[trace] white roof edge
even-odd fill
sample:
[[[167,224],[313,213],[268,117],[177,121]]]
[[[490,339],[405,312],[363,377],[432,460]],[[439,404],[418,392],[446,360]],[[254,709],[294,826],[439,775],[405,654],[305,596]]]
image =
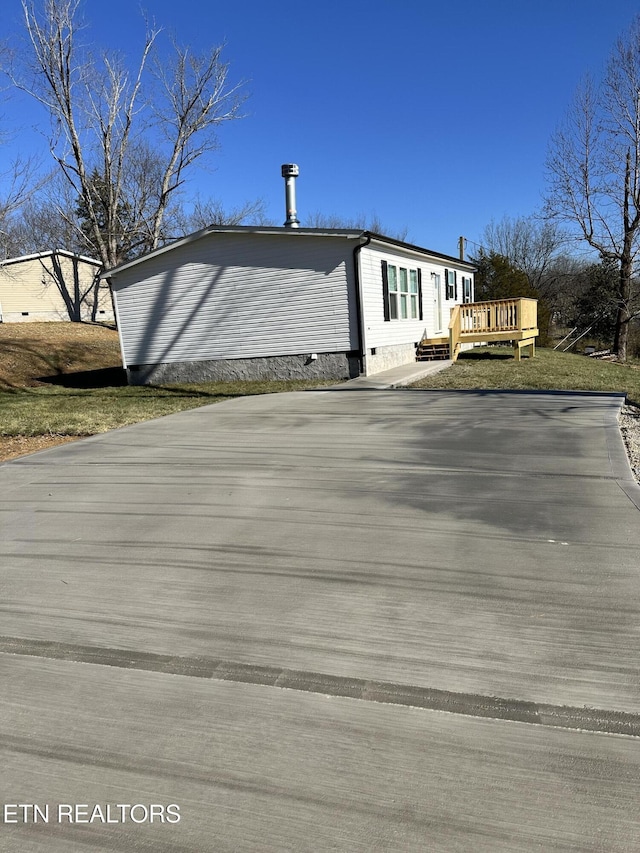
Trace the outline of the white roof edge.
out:
[[[471,271],[477,269],[476,265],[468,261],[449,255],[399,240],[382,235],[370,233],[372,244],[377,244],[397,247],[414,254],[428,257],[439,262],[445,261],[452,265],[457,265],[465,267]]]
[[[0,260],[0,266],[37,259],[48,257],[56,254],[71,258],[76,258],[90,264],[101,267],[102,263],[93,258],[62,249],[54,249],[22,256]]]

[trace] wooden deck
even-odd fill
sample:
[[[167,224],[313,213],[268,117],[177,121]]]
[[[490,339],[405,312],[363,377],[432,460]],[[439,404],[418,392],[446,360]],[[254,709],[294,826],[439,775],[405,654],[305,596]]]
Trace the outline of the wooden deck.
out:
[[[435,347],[449,344],[449,357],[455,361],[460,353],[463,343],[487,343],[501,341],[512,341],[515,359],[520,360],[522,349],[528,349],[531,356],[535,355],[535,339],[539,333],[537,325],[537,300],[528,298],[513,298],[455,305],[451,311],[448,338],[424,338],[419,347],[418,358],[428,358],[428,353]]]

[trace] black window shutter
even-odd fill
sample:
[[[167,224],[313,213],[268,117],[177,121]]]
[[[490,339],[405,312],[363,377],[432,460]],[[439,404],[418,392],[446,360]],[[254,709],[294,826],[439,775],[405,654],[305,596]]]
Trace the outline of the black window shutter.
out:
[[[457,273],[458,272],[454,271],[454,300],[458,301],[457,300],[458,298],[457,277]]]
[[[383,296],[384,321],[390,321],[389,293],[388,278],[388,271],[387,269],[388,265],[386,261],[382,260],[381,262],[382,272]]]
[[[423,319],[422,288],[422,279],[421,270],[419,267],[417,271],[418,293],[418,300],[419,320],[422,321]]]
[[[445,268],[444,272],[445,290],[445,299],[449,299],[450,297],[449,275],[449,271]]]

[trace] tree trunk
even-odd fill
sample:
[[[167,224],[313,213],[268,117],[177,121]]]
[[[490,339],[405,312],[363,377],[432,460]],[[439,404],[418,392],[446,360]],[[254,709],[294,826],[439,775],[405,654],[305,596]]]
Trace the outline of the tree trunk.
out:
[[[614,342],[614,350],[620,362],[627,362],[627,346],[629,330],[630,312],[631,282],[633,270],[633,263],[631,255],[631,245],[627,246],[625,240],[625,247],[622,255],[619,278],[618,301]]]

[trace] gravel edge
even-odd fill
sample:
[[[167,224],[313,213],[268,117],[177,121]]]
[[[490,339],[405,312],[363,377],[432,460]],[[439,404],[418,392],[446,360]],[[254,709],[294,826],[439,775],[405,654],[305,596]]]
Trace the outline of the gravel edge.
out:
[[[640,407],[626,404],[622,407],[619,419],[619,426],[627,452],[632,470],[636,480],[640,485]]]

